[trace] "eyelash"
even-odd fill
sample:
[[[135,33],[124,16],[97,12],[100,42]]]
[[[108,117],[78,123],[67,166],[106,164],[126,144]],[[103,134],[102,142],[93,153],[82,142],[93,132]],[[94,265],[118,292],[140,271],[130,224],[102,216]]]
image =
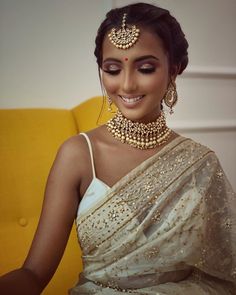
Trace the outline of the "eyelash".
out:
[[[155,72],[156,69],[154,67],[152,68],[144,68],[146,69],[142,68],[144,69],[139,69],[140,72],[145,74],[149,74]]]
[[[104,72],[109,74],[112,75],[118,75],[120,71],[121,70],[113,70],[111,71],[107,70],[103,70]]]
[[[138,69],[138,71],[144,74],[150,74],[154,72],[155,72],[156,69],[154,68],[147,68],[145,69]],[[117,75],[119,74],[121,70],[102,70],[105,72],[111,75]]]

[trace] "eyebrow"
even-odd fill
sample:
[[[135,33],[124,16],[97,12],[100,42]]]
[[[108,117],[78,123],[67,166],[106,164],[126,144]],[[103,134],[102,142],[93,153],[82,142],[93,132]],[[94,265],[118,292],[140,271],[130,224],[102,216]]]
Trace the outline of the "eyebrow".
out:
[[[144,56],[139,57],[134,60],[136,62],[142,61],[148,59],[154,59],[158,61],[160,60],[156,57],[152,55],[146,55]],[[108,58],[106,59],[102,62],[107,62],[111,61],[121,63],[121,60],[114,58]]]

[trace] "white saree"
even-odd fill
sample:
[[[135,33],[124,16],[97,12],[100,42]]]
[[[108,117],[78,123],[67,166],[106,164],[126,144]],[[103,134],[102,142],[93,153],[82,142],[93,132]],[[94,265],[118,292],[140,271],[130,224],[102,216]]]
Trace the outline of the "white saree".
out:
[[[219,295],[230,294],[236,294],[236,196],[227,180],[216,156],[211,150],[189,139],[182,137],[178,137],[156,154],[134,169],[107,191],[105,197],[94,205],[84,214],[79,215],[76,221],[84,268],[77,285],[69,291],[69,295],[88,294],[114,295],[131,293],[138,294],[158,294],[162,295],[187,294],[215,294]]]

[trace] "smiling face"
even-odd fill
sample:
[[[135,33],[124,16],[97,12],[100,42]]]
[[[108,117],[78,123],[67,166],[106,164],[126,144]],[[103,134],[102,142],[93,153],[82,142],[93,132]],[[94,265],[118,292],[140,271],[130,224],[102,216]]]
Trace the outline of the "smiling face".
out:
[[[170,77],[169,72],[169,67],[168,56],[163,46],[162,41],[157,35],[145,30],[141,29],[139,39],[136,44],[127,50],[117,49],[109,40],[106,35],[103,44],[102,75],[102,82],[108,95],[117,107],[125,117],[133,121],[144,122],[154,121],[159,116],[161,109],[161,102],[166,92],[170,79],[174,80],[176,77]]]

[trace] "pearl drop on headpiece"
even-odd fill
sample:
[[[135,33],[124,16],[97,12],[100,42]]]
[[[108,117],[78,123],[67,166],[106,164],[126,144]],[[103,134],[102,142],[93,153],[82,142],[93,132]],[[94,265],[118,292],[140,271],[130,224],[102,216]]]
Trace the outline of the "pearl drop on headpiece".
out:
[[[115,46],[120,49],[127,49],[131,47],[136,43],[138,39],[140,34],[140,30],[134,25],[132,25],[129,29],[126,25],[126,19],[127,15],[128,14],[124,13],[122,21],[122,25],[120,29],[112,28],[112,29],[108,36],[111,43]]]

